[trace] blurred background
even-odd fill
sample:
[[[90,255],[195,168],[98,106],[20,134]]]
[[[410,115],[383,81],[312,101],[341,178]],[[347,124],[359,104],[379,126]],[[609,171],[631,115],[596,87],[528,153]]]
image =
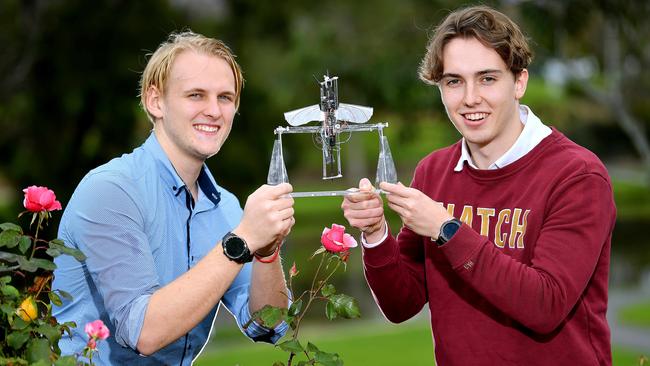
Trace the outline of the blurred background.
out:
[[[388,137],[400,180],[409,183],[415,163],[430,151],[457,141],[459,136],[446,117],[437,89],[419,82],[416,72],[431,30],[451,10],[471,2],[449,0],[357,1],[147,0],[135,1],[29,0],[0,0],[0,201],[0,220],[13,221],[21,208],[22,188],[32,184],[51,187],[65,206],[77,183],[89,170],[142,144],[152,127],[138,105],[138,80],[148,55],[173,31],[188,29],[224,40],[238,56],[246,81],[239,112],[227,144],[208,163],[218,182],[244,201],[247,195],[266,181],[275,127],[285,124],[282,112],[318,103],[318,80],[326,73],[339,76],[340,102],[374,106],[373,122],[389,122]],[[650,240],[643,228],[650,228],[650,22],[650,2],[643,0],[507,0],[484,1],[511,16],[531,39],[535,54],[525,102],[542,120],[596,153],[607,166],[613,181],[618,214],[612,247],[609,314],[616,364],[639,364],[640,354],[650,355]],[[379,313],[364,281],[359,249],[351,254],[347,271],[334,277],[338,289],[359,299],[363,319],[325,321],[323,306],[316,306],[305,326],[304,337],[326,350],[339,353],[348,365],[433,364],[427,311],[403,325],[390,325]],[[367,176],[374,180],[378,151],[376,133],[358,133],[342,149],[344,178],[335,182],[321,181],[321,154],[308,135],[291,135],[284,138],[284,151],[290,179],[296,190],[343,189],[357,184],[359,178]],[[318,248],[321,230],[333,223],[345,223],[340,211],[341,198],[296,199],[296,225],[283,251],[287,269],[295,260],[300,271],[293,288],[306,290],[316,265],[307,259]],[[212,339],[196,365],[258,365],[286,359],[284,353],[266,345],[253,345],[241,336],[226,310],[220,312]],[[399,230],[400,220],[393,215],[389,219],[393,231]]]

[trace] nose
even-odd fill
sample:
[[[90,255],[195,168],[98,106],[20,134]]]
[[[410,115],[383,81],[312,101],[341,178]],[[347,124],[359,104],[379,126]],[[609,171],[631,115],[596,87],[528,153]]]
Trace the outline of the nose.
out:
[[[480,104],[482,99],[480,95],[480,91],[478,87],[472,83],[467,83],[466,85],[464,97],[463,101],[465,105],[471,106],[473,105]]]
[[[212,118],[213,119],[217,119],[222,115],[221,106],[219,102],[218,97],[216,98],[210,98],[207,102],[204,110],[204,114],[208,117]]]

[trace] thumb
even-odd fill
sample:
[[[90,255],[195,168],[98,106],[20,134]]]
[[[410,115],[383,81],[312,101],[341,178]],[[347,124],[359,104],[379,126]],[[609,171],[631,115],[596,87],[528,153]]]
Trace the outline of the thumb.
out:
[[[370,182],[367,178],[362,178],[359,183],[359,187],[360,191],[371,191],[373,188],[372,184]]]

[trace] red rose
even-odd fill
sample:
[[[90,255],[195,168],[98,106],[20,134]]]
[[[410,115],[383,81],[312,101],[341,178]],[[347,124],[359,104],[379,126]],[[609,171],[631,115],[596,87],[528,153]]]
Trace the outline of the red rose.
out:
[[[63,209],[59,201],[57,201],[54,192],[46,187],[35,186],[31,186],[22,190],[25,194],[23,204],[26,209],[31,212],[51,211],[55,210],[59,210]]]

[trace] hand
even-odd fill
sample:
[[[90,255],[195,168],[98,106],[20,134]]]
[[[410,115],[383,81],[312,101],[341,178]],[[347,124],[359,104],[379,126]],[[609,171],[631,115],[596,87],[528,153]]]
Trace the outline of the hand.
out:
[[[389,207],[399,215],[404,225],[419,235],[436,239],[438,238],[441,225],[446,221],[454,218],[446,210],[441,203],[435,201],[417,189],[404,186],[401,182],[396,184],[382,182],[380,185],[381,189],[389,193],[387,197]]]
[[[242,219],[240,223],[233,232],[245,239],[251,252],[272,253],[276,246],[280,244],[284,238],[288,235],[295,222],[293,206],[294,202],[293,198],[288,195],[292,190],[292,186],[288,183],[283,183],[275,186],[264,185],[259,188],[248,197],[245,205]]]
[[[364,233],[365,239],[369,242],[376,242],[384,235],[383,231],[385,220],[383,208],[383,202],[379,194],[375,192],[373,187],[368,179],[364,178],[360,180],[358,192],[346,195],[341,206],[344,212],[344,216],[352,227],[356,227]]]

